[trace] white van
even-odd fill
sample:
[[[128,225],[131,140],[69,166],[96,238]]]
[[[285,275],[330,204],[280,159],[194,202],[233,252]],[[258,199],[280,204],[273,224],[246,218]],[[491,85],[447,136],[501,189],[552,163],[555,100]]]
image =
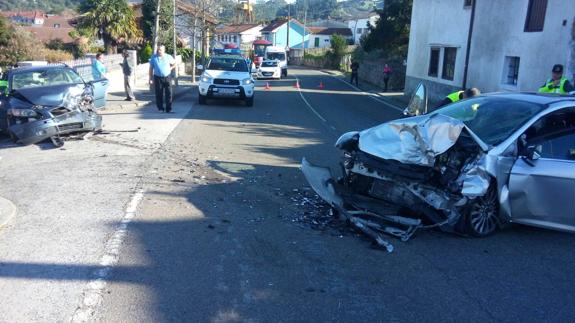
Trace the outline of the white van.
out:
[[[286,77],[288,73],[287,53],[285,49],[285,48],[277,46],[270,46],[266,48],[265,58],[263,59],[268,60],[277,60],[281,69],[283,78],[284,77]]]

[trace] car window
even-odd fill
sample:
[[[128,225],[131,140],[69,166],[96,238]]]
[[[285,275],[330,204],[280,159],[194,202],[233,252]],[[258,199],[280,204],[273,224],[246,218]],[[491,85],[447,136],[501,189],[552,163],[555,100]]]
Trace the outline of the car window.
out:
[[[21,89],[37,87],[73,84],[83,83],[83,81],[79,75],[70,69],[66,68],[55,68],[53,69],[24,71],[13,74],[12,81],[12,89],[16,90]]]
[[[285,59],[285,53],[275,53],[271,52],[273,53],[267,53],[267,59],[272,60],[277,60],[284,61]]]
[[[539,104],[497,96],[488,96],[473,98],[454,103],[433,112],[442,114],[460,120],[483,141],[489,145],[497,145],[506,139],[529,120],[543,110],[547,106]]]
[[[244,59],[228,58],[212,58],[209,63],[207,69],[210,70],[220,70],[227,71],[244,72],[248,72],[248,68],[247,64]]]
[[[262,63],[262,67],[276,67],[278,66],[278,62],[276,61],[265,61]]]
[[[541,156],[547,158],[569,160],[575,160],[575,108],[566,108],[554,112],[541,118],[536,122],[526,131],[525,136],[528,145],[541,145]]]

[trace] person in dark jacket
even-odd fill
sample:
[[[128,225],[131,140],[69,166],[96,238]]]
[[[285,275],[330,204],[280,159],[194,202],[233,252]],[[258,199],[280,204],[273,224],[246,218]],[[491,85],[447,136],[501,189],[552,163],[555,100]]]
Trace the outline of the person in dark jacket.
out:
[[[135,98],[132,88],[133,81],[133,77],[132,75],[133,71],[133,67],[130,60],[130,56],[128,51],[124,51],[123,54],[124,59],[122,63],[121,64],[124,76],[124,84],[125,92],[127,97],[124,101],[133,101]]]
[[[351,78],[350,83],[353,84],[355,79],[355,85],[358,86],[358,77],[359,63],[356,61],[352,61],[350,68],[351,68]]]

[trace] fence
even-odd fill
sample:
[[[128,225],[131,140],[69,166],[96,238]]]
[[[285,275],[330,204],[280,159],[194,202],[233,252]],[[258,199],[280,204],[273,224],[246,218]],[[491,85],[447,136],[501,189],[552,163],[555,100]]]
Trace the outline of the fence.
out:
[[[84,80],[89,81],[93,80],[92,71],[92,63],[95,58],[95,54],[88,54],[85,58],[67,61],[61,62],[69,66],[75,70]],[[123,58],[122,54],[116,54],[112,55],[104,55],[103,59],[103,63],[106,68],[108,72],[112,72],[116,70],[120,70],[121,68],[120,64],[123,62]]]

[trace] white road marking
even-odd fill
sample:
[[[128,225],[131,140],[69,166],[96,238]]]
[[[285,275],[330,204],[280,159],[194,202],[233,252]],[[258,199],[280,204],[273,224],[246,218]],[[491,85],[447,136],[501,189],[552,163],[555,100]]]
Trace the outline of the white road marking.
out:
[[[347,85],[357,91],[365,95],[366,95],[372,99],[384,104],[398,111],[402,112],[405,110],[404,109],[385,101],[378,98],[377,95],[369,92],[366,92],[357,87],[350,83],[342,79],[325,72],[321,71],[322,73],[331,77]]]
[[[301,91],[301,87],[297,89],[301,97],[304,102],[311,111],[322,121],[326,123],[327,123],[327,120],[316,111],[313,107],[307,100],[304,96]],[[298,83],[299,85],[299,80],[296,76],[296,80]],[[332,127],[333,129],[333,126]]]
[[[113,234],[106,243],[104,253],[100,261],[100,268],[93,273],[92,279],[85,287],[83,293],[82,300],[70,320],[71,323],[88,322],[93,318],[98,306],[102,303],[104,290],[106,286],[108,277],[112,269],[118,262],[120,253],[120,249],[127,233],[128,226],[132,221],[136,214],[137,209],[144,196],[143,190],[140,190],[133,194],[127,207],[123,218]]]

